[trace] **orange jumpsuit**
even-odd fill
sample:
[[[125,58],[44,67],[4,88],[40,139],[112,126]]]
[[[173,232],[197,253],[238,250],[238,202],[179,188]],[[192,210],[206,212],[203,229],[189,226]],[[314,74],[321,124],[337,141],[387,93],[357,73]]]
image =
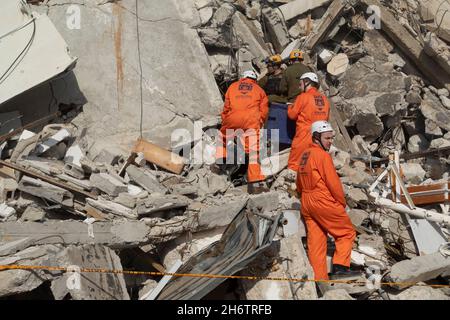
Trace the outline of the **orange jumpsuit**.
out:
[[[261,168],[258,161],[259,151],[259,139],[260,129],[264,124],[267,119],[269,110],[268,103],[268,98],[263,89],[257,84],[255,80],[244,78],[232,84],[228,89],[225,95],[224,109],[221,115],[222,121],[222,126],[220,130],[223,141],[223,145],[217,147],[216,158],[222,158],[226,157],[226,138],[234,138],[226,133],[226,129],[242,129],[245,133],[240,136],[241,144],[245,147],[245,151],[249,156],[249,163],[247,173],[247,178],[249,182],[255,182],[264,180],[265,176],[261,173]]]
[[[328,121],[330,109],[329,102],[325,95],[321,94],[316,88],[313,87],[298,96],[293,106],[288,109],[288,117],[293,120],[296,120],[296,133],[292,142],[291,149],[288,161],[288,168],[297,171],[300,157],[303,152],[312,142],[312,137],[310,132],[312,123],[322,120]]]
[[[333,258],[333,264],[337,264],[349,267],[352,247],[356,234],[350,219],[345,210],[346,204],[345,198],[341,182],[336,172],[331,156],[326,152],[317,144],[311,143],[301,156],[296,185],[298,191],[301,195],[301,213],[304,219],[307,230],[307,238],[308,254],[310,262],[314,271],[316,280],[324,279],[328,279],[326,256],[327,250],[327,234],[330,234],[335,240],[336,249]]]

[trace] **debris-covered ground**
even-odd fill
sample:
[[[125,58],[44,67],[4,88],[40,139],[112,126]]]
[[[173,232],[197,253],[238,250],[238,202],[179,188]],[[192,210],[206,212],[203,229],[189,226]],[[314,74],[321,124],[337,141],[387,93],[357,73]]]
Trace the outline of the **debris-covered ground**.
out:
[[[10,267],[0,271],[0,298],[5,299],[322,299],[361,300],[450,299],[449,216],[450,110],[450,6],[446,1],[315,0],[185,0],[145,1],[51,0],[2,0],[0,14],[0,120],[1,124],[0,201],[0,266]],[[306,233],[299,211],[300,205],[292,178],[286,167],[289,148],[271,155],[282,164],[268,179],[270,192],[249,195],[245,184],[213,171],[214,142],[207,129],[219,127],[223,93],[243,70],[253,69],[262,77],[267,71],[263,59],[278,52],[285,59],[295,47],[306,53],[305,61],[322,78],[321,88],[333,102],[331,121],[337,133],[332,155],[346,193],[349,215],[358,234],[352,253],[352,267],[362,269],[364,276],[355,283],[312,283],[313,272],[307,258]],[[240,275],[240,279],[186,278],[167,279],[164,272]],[[144,271],[140,274],[90,272],[78,277],[80,269]],[[190,138],[174,141],[172,133],[182,128]],[[245,279],[245,275],[288,279],[283,281]],[[332,237],[328,241],[329,261],[334,249]],[[377,281],[392,283],[378,286]]]

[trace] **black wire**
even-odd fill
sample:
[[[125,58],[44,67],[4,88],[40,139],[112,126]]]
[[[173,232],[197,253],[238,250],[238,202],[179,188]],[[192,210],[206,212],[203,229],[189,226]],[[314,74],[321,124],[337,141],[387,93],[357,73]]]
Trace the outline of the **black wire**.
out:
[[[3,74],[0,78],[0,84],[4,82],[3,81],[7,79],[10,74],[11,76],[12,71],[17,67],[18,63],[16,65],[16,63],[19,59],[23,59],[23,58],[26,54],[34,40],[36,31],[36,23],[34,17],[33,19],[33,31],[31,36],[28,42],[25,47],[15,59],[12,63]]]
[[[143,75],[142,66],[141,56],[140,49],[140,38],[139,25],[138,4],[138,0],[135,1],[136,11],[136,15],[135,13],[136,19],[136,23],[137,43],[138,55],[140,74],[139,73],[140,79],[140,130],[140,138],[142,138],[143,134],[143,90],[142,86],[143,82],[143,78],[142,73]]]

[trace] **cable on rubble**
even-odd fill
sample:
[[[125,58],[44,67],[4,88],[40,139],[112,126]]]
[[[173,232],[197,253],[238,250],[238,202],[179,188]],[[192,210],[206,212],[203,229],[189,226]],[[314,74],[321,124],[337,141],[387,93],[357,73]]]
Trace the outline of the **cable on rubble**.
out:
[[[140,128],[139,126],[140,138],[144,137],[143,136],[143,73],[141,57],[140,46],[140,40],[139,23],[138,0],[135,0],[136,14],[135,13],[136,21],[137,46],[138,54],[139,67],[140,73],[139,71],[140,83]]]

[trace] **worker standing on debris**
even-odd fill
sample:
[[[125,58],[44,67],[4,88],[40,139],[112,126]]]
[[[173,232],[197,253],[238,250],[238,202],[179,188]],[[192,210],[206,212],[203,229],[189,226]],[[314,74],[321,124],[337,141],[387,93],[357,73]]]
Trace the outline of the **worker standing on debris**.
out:
[[[350,276],[359,275],[359,272],[349,270],[352,246],[356,235],[350,219],[345,210],[346,202],[341,182],[337,174],[331,157],[328,152],[331,146],[334,135],[331,125],[325,121],[318,121],[313,123],[311,127],[312,143],[302,154],[296,182],[298,192],[301,194],[301,212],[307,228],[307,243],[309,259],[315,274],[315,280],[328,279],[326,255],[327,251],[327,234],[331,235],[335,240],[336,249],[333,258],[333,264],[332,277]]]
[[[282,93],[280,88],[281,80],[283,76],[283,70],[281,67],[282,63],[282,59],[280,55],[273,55],[265,60],[267,67],[268,71],[266,75],[258,81],[258,85],[265,90],[266,95],[268,95],[269,103],[286,103],[286,97],[282,96]]]
[[[268,113],[268,98],[264,91],[256,82],[257,76],[252,70],[243,72],[243,77],[238,81],[233,83],[228,89],[225,95],[225,100],[223,112],[221,113],[222,125],[220,131],[222,138],[222,142],[217,148],[216,159],[221,159],[226,158],[227,152],[227,142],[231,139],[238,138],[245,151],[249,156],[249,160],[247,172],[248,189],[250,194],[266,190],[264,184],[265,176],[262,174],[259,162],[259,137],[260,131],[267,119]],[[243,134],[239,134],[238,129],[242,129]]]
[[[328,98],[318,91],[319,85],[318,77],[315,73],[307,72],[300,77],[300,89],[303,93],[298,96],[293,106],[289,107],[287,112],[290,119],[296,121],[296,132],[292,142],[288,163],[288,168],[297,173],[301,154],[309,145],[312,142],[310,130],[313,122],[321,120],[328,120],[330,108]]]
[[[288,103],[294,103],[297,97],[301,93],[300,89],[298,85],[298,77],[303,74],[311,71],[310,68],[303,64],[303,54],[301,50],[295,49],[290,54],[289,58],[290,64],[283,73],[283,75],[280,84],[280,88],[281,92],[287,96]]]

